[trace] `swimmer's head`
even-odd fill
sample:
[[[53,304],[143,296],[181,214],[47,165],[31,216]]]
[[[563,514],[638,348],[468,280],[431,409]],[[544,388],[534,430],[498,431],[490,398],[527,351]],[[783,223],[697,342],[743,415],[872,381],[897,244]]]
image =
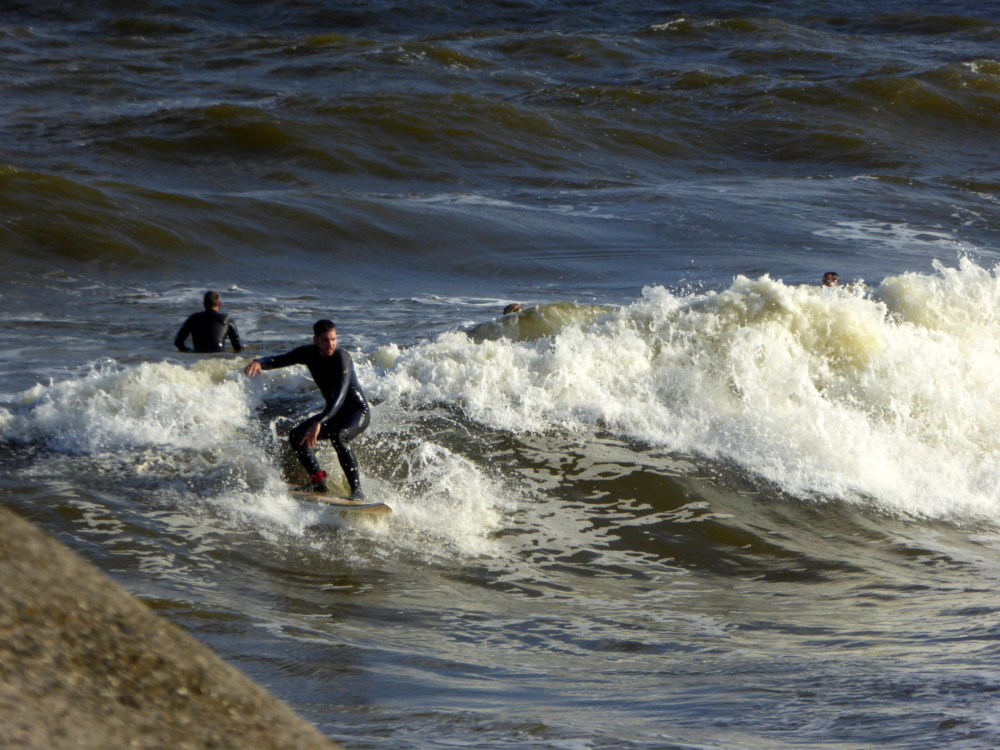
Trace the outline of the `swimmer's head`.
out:
[[[828,287],[836,287],[840,286],[840,276],[835,272],[828,272],[823,275],[822,281],[822,285]]]
[[[218,292],[214,291],[207,291],[204,295],[203,302],[204,310],[209,311],[219,309],[221,306],[221,298]]]
[[[502,315],[507,315],[523,311],[523,305],[516,303],[512,303],[504,307]]]

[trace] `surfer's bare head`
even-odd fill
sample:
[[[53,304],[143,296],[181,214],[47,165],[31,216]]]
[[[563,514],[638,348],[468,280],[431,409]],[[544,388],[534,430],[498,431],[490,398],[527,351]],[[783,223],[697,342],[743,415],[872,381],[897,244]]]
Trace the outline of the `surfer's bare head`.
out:
[[[331,320],[324,319],[316,322],[313,327],[314,334],[313,341],[314,345],[318,348],[322,356],[331,356],[336,349],[338,342],[338,336],[336,326]]]
[[[203,300],[204,309],[207,311],[216,310],[221,307],[221,298],[218,292],[209,290],[205,294]]]
[[[832,287],[836,287],[840,286],[840,276],[835,272],[827,272],[823,275],[822,284],[823,286]]]
[[[331,330],[336,330],[336,326],[333,321],[326,319],[322,319],[315,322],[313,326],[313,330],[314,336],[319,336]]]

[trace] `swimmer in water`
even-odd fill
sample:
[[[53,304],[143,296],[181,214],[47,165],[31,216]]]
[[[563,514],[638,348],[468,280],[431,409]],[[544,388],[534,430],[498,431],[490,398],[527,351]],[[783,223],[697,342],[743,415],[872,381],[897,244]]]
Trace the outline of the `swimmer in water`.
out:
[[[234,322],[229,316],[221,313],[221,297],[216,291],[207,291],[203,299],[204,311],[189,316],[175,337],[175,345],[181,352],[212,353],[225,351],[225,341],[228,336],[235,352],[242,351],[242,345]],[[190,335],[193,348],[187,348],[186,341]]]
[[[254,377],[263,371],[299,364],[306,365],[325,400],[325,408],[296,426],[289,434],[289,442],[296,456],[310,477],[310,482],[296,489],[314,492],[328,492],[327,473],[322,470],[316,458],[314,449],[320,439],[327,438],[331,440],[342,469],[349,483],[351,500],[364,500],[365,496],[360,487],[360,470],[348,443],[363,432],[370,424],[370,409],[357,378],[350,353],[338,346],[337,326],[330,320],[318,320],[313,327],[313,343],[280,355],[255,359],[243,369],[247,376]]]
[[[835,272],[827,272],[823,275],[822,282],[822,286],[829,287],[840,287],[840,276]]]
[[[518,303],[511,303],[504,307],[502,314],[504,316],[520,312],[523,310],[523,306]]]

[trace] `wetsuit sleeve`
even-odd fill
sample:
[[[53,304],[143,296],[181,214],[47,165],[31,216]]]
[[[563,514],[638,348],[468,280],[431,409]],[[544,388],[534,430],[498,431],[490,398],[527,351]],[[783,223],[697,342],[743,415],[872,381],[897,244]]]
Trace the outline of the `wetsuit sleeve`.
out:
[[[239,352],[243,349],[235,323],[229,318],[226,319],[227,327],[227,334],[235,352]]]
[[[190,335],[191,331],[192,318],[190,316],[182,326],[176,335],[174,343],[177,349],[183,352],[187,352],[192,351],[186,346],[185,342],[186,338]]]
[[[340,411],[345,401],[352,381],[354,379],[353,362],[349,354],[345,350],[337,348],[333,356],[337,357],[337,367],[339,371],[339,387],[337,392],[331,393],[324,409],[318,416],[318,420],[323,424]]]
[[[268,357],[259,358],[256,360],[260,363],[262,370],[271,370],[298,364],[306,364],[302,356],[303,348],[301,347],[284,354]]]

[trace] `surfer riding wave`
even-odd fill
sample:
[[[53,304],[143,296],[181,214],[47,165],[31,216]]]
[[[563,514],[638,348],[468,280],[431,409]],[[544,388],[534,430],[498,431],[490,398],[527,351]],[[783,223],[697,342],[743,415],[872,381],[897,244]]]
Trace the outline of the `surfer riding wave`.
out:
[[[339,346],[336,325],[331,320],[319,320],[314,325],[313,343],[280,355],[256,359],[244,368],[245,374],[252,377],[263,371],[301,364],[307,367],[326,401],[324,409],[296,426],[290,433],[289,442],[297,458],[310,476],[310,482],[297,489],[324,493],[328,491],[327,472],[322,469],[316,457],[314,449],[320,439],[329,439],[332,443],[343,471],[349,483],[351,500],[364,500],[365,496],[361,489],[359,467],[349,442],[366,430],[370,422],[370,408],[357,378],[350,354]]]

